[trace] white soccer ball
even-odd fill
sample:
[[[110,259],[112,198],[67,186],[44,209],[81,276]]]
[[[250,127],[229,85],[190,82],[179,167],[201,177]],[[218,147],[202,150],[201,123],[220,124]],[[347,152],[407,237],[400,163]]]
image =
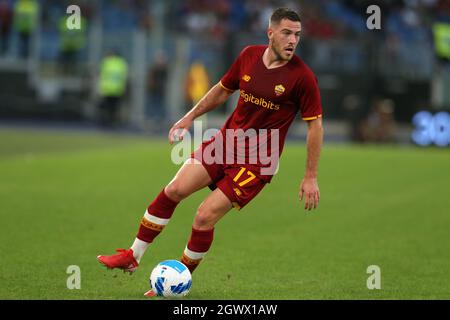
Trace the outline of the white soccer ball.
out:
[[[192,278],[189,269],[182,263],[176,260],[167,260],[158,264],[153,270],[150,277],[150,285],[155,294],[159,296],[170,297],[182,297],[187,295],[192,285]]]

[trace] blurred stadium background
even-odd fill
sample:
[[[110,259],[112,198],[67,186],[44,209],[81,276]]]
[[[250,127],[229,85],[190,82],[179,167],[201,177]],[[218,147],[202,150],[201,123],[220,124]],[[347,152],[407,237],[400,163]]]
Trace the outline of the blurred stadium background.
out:
[[[271,10],[278,6],[290,6],[301,11],[304,33],[297,53],[308,63],[319,79],[327,124],[326,137],[328,141],[345,141],[410,143],[413,130],[413,116],[420,111],[429,111],[432,115],[450,108],[450,68],[448,60],[450,55],[450,3],[446,0],[338,1],[285,1],[227,0],[169,1],[119,0],[103,1],[1,0],[0,5],[1,43],[0,62],[0,117],[3,124],[16,122],[58,124],[96,129],[102,108],[110,102],[105,96],[117,96],[118,119],[117,128],[155,134],[165,133],[169,124],[179,118],[210,86],[218,81],[241,49],[248,44],[266,43],[266,27]],[[109,81],[105,65],[105,77],[101,78],[102,62],[113,51],[125,60],[127,70],[118,69],[127,77],[126,89],[98,90]],[[81,30],[68,30],[64,23],[69,16],[66,12],[69,5],[79,5],[83,17]],[[236,97],[225,106],[209,115],[208,127],[219,127],[235,105]],[[375,3],[381,8],[381,30],[368,30],[366,8]],[[443,137],[439,144],[448,145],[449,119],[448,114],[441,115],[433,134]],[[429,124],[430,114],[416,120],[420,131],[418,141],[426,144],[434,142],[420,126]],[[290,132],[292,138],[304,136],[304,128],[297,124]]]
[[[148,288],[149,271],[161,260],[177,258],[186,243],[195,210],[208,191],[198,192],[180,205],[174,218],[143,260],[139,271],[131,277],[103,271],[94,257],[131,243],[144,210],[151,200],[173,176],[179,166],[170,161],[171,148],[166,139],[169,126],[187,111],[224,73],[244,45],[267,43],[265,30],[272,9],[281,5],[298,9],[303,19],[303,35],[297,52],[318,76],[324,108],[325,141],[320,166],[321,205],[314,214],[304,214],[296,196],[304,165],[306,124],[299,120],[291,128],[278,175],[242,213],[228,215],[218,226],[213,247],[194,275],[191,299],[448,299],[450,295],[448,274],[450,239],[449,157],[450,121],[450,0],[344,1],[305,0],[301,1],[237,0],[97,0],[0,0],[0,223],[3,231],[0,235],[0,299],[141,299]],[[238,99],[236,94],[227,104],[207,115],[207,127],[220,128]],[[382,269],[382,290],[368,290],[366,268],[375,264]],[[82,14],[81,30],[66,29],[67,7],[78,4]],[[381,30],[368,30],[366,8],[373,3],[381,7]],[[69,290],[66,285],[68,265],[81,267],[81,290]],[[109,108],[118,108],[115,116],[104,112]]]

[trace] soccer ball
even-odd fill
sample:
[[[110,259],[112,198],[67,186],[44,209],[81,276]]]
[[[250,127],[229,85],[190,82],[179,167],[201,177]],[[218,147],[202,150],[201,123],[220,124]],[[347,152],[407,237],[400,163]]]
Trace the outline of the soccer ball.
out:
[[[182,263],[176,260],[167,260],[158,264],[153,270],[150,277],[150,284],[151,288],[157,296],[172,297],[182,297],[187,295],[192,285],[192,278],[189,269]]]

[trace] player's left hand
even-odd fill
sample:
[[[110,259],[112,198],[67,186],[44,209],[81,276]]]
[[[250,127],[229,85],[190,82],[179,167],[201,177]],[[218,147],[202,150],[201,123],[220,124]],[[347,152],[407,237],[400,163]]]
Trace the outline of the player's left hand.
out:
[[[300,188],[299,197],[301,202],[305,197],[305,207],[304,205],[305,210],[309,210],[317,208],[320,198],[320,192],[318,184],[316,178],[304,178],[301,183]]]

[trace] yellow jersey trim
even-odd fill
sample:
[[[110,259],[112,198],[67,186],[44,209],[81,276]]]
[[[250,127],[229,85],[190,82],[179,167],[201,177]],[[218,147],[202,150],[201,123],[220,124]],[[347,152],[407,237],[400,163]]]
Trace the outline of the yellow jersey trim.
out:
[[[306,121],[310,120],[314,120],[322,117],[322,114],[320,114],[320,115],[312,117],[311,117],[301,118]]]
[[[220,86],[227,91],[232,92],[236,91],[234,90],[232,90],[224,86],[220,80],[219,82]]]
[[[232,205],[235,209],[240,210],[241,209],[240,205],[236,202],[232,202]]]

